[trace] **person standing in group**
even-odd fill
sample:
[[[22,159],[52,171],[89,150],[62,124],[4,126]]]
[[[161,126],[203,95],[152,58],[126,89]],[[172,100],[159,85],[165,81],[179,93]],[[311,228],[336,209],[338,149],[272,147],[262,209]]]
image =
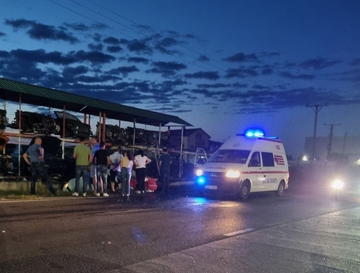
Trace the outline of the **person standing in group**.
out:
[[[120,185],[121,179],[120,173],[121,171],[120,162],[123,157],[122,153],[121,155],[121,150],[120,146],[118,146],[113,154],[111,154],[109,158],[110,158],[111,165],[110,166],[110,179],[112,192],[115,193],[115,183],[116,177],[118,182]]]
[[[144,154],[143,150],[140,149],[134,159],[134,161],[136,168],[136,175],[137,185],[137,189],[135,192],[139,194],[140,193],[145,193],[145,183],[146,169],[146,165],[150,163],[151,161],[151,159],[144,155]]]
[[[133,159],[131,151],[127,151],[124,153],[124,157],[123,157],[120,162],[121,170],[122,190],[122,196],[130,196],[130,183],[131,175],[133,164]]]
[[[34,195],[36,194],[35,189],[35,185],[37,180],[39,176],[46,182],[46,184],[52,195],[56,195],[56,192],[49,177],[47,173],[47,170],[44,164],[44,150],[41,145],[42,143],[42,139],[38,136],[35,140],[34,144],[31,145],[23,155],[23,157],[25,161],[31,168],[31,187],[30,192],[33,196]]]
[[[96,167],[97,183],[97,191],[96,196],[100,196],[100,192],[102,193],[104,197],[108,197],[109,196],[107,192],[107,181],[108,167],[110,164],[110,159],[108,155],[108,153],[105,149],[105,142],[100,142],[100,149],[96,151],[94,157],[94,161],[93,161]],[[100,186],[99,184],[100,181]]]
[[[74,150],[73,156],[76,160],[76,171],[75,186],[75,190],[73,194],[73,196],[79,196],[79,187],[80,177],[82,177],[83,181],[83,196],[86,196],[87,185],[89,184],[88,173],[88,167],[91,162],[92,158],[92,156],[90,148],[86,145],[85,144],[85,138],[81,137],[78,139],[80,140],[80,144],[75,147]]]
[[[171,157],[168,153],[167,149],[165,147],[163,150],[163,154],[161,155],[159,163],[160,171],[160,176],[161,184],[162,190],[161,188],[161,193],[168,193],[169,180],[170,170],[170,166],[172,162]]]
[[[94,189],[94,193],[96,196],[97,186],[97,180],[96,169],[95,165],[93,161],[94,156],[96,151],[100,149],[100,145],[98,144],[97,139],[93,137],[90,141],[90,145],[92,156],[92,161],[90,164],[90,176],[92,181]]]

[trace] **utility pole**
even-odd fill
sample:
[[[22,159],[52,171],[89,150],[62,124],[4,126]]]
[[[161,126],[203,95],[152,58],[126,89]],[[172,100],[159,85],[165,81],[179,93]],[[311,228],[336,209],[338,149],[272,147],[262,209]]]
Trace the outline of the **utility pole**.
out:
[[[330,128],[329,138],[329,142],[327,146],[327,156],[329,157],[332,151],[332,146],[333,132],[333,128],[334,126],[338,126],[342,124],[338,123],[340,124],[335,124],[331,123],[333,124],[324,124],[325,126],[329,126]]]
[[[322,108],[322,107],[327,106],[329,105],[327,104],[316,104],[312,105],[306,105],[306,107],[309,107],[313,109],[315,113],[315,120],[314,125],[313,138],[312,157],[312,161],[314,161],[315,160],[316,144],[315,145],[316,139],[317,122],[317,118],[318,114]]]

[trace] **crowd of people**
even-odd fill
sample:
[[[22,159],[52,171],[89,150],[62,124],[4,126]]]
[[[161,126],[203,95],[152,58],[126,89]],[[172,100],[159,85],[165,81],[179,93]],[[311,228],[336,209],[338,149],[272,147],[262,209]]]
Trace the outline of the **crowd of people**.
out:
[[[81,195],[86,196],[89,190],[96,196],[101,196],[108,197],[108,180],[110,183],[110,188],[113,194],[120,190],[122,196],[129,197],[133,187],[135,194],[143,194],[146,192],[145,185],[145,181],[152,182],[156,181],[146,176],[146,167],[152,160],[144,154],[143,150],[138,150],[134,158],[132,151],[121,151],[120,147],[111,148],[115,151],[111,155],[106,148],[105,142],[98,142],[95,138],[91,138],[89,142],[85,138],[80,138],[80,143],[74,148],[73,157],[75,160],[75,177],[73,180],[74,184],[72,196],[77,196]],[[40,176],[46,183],[52,195],[56,195],[56,192],[48,175],[44,163],[44,150],[41,145],[41,138],[37,138],[24,155],[24,159],[31,168],[31,194],[35,194],[35,183]],[[165,147],[159,160],[161,191],[163,193],[168,193],[168,187],[170,170],[171,158]],[[130,184],[135,178],[136,186]],[[66,187],[69,189],[69,182]],[[82,183],[82,189],[79,188]]]

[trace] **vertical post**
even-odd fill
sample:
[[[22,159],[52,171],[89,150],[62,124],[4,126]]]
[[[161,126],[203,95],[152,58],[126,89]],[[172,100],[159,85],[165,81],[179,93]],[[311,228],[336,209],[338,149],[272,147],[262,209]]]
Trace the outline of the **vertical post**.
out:
[[[65,149],[65,144],[66,128],[66,107],[64,103],[63,108],[63,124],[62,128],[63,126],[62,135],[62,159],[64,159]]]
[[[181,144],[180,149],[179,164],[179,178],[181,178],[182,171],[183,165],[182,161],[183,157],[183,138],[184,130],[184,126],[182,126],[181,129]]]
[[[86,113],[84,113],[83,118],[83,123],[86,124],[87,124],[87,117]]]
[[[135,126],[136,122],[136,118],[134,118],[133,125],[133,146],[135,146],[135,139],[136,127]]]
[[[161,122],[159,125],[159,132],[158,143],[158,147],[160,147],[161,143]]]
[[[346,132],[344,136],[343,145],[343,149],[342,154],[346,153],[345,152],[345,149],[346,139],[348,132]]]
[[[317,118],[319,111],[323,108],[321,107],[326,106],[329,104],[319,105],[321,104],[317,104],[313,105],[307,105],[307,107],[311,107],[314,110],[315,114],[315,120],[314,125],[312,149],[312,161],[314,161],[316,157],[316,138],[317,122]]]
[[[106,137],[106,113],[103,113],[103,121],[102,136],[102,141],[106,142],[105,141]]]
[[[19,97],[19,108],[18,123],[19,127],[18,142],[18,177],[22,176],[21,175],[21,156],[20,158],[21,152],[21,129],[22,127],[21,120],[22,122],[21,117],[22,116],[21,109],[22,102],[21,98],[21,94]]]
[[[102,128],[101,124],[101,120],[102,114],[103,113],[99,112],[99,117],[98,132],[98,139],[100,143],[101,139],[101,126]]]
[[[122,121],[118,120],[119,124],[118,122],[119,126],[118,124],[119,128],[121,128],[121,122]]]
[[[91,117],[90,113],[88,116],[88,123],[90,126]]]

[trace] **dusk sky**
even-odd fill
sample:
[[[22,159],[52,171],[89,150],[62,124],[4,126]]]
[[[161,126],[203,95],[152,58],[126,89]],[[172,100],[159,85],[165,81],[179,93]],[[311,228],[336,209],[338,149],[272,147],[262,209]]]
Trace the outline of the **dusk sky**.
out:
[[[330,128],[324,124],[342,124],[334,128],[334,136],[360,136],[360,0],[228,0],[224,1],[206,0],[93,0],[1,0],[0,41],[0,76],[6,78],[110,101],[135,107],[178,116],[209,134],[214,141],[222,141],[250,127],[262,127],[268,135],[277,136],[282,140],[288,153],[296,157],[303,152],[305,137],[313,135],[314,111],[305,105],[328,104],[319,111],[317,136],[327,136]],[[8,117],[12,122],[17,104],[12,104],[8,109]],[[22,110],[39,110],[28,106]],[[118,121],[108,120],[110,124]]]

